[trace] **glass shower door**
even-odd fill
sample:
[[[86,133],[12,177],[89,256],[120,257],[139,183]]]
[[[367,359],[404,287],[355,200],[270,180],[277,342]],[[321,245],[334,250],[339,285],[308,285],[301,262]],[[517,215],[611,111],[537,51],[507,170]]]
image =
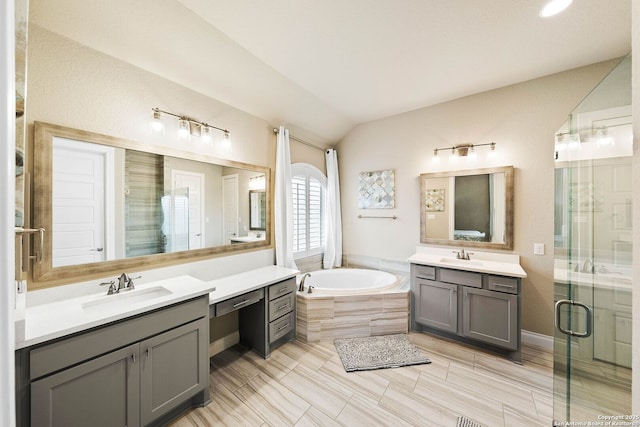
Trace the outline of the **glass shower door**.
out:
[[[570,115],[567,122],[556,136],[554,290],[555,309],[554,362],[554,419],[558,425],[568,422],[601,422],[612,416],[631,414],[631,252],[632,248],[631,211],[632,188],[631,171],[632,137],[631,130],[630,56],[622,61],[581,103]]]

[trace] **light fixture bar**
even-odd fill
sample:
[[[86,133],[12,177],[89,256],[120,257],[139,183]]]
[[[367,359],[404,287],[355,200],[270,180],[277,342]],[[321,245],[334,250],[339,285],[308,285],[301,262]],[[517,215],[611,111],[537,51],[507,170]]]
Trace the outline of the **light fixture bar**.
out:
[[[175,117],[179,120],[187,120],[190,124],[194,124],[200,127],[205,127],[218,130],[224,133],[227,138],[231,132],[229,130],[214,126],[204,122],[199,121],[187,116],[177,114],[160,109],[156,107],[151,109],[154,113],[154,118],[158,118],[157,115],[161,113],[169,115]]]
[[[467,156],[469,152],[473,152],[476,147],[490,146],[491,151],[495,151],[496,144],[494,141],[489,143],[475,144],[461,144],[449,147],[438,148],[434,149],[434,156],[438,156],[439,151],[451,150],[451,153],[463,157]]]

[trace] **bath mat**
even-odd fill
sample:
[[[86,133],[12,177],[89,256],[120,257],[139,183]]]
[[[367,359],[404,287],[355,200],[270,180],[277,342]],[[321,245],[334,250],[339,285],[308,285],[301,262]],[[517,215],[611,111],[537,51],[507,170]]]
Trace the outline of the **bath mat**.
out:
[[[482,425],[463,416],[459,416],[457,422],[456,427],[482,427]]]
[[[369,337],[336,339],[334,344],[343,364],[344,368],[347,372],[399,367],[403,366],[432,363],[424,353],[408,340],[407,335],[401,334],[396,335],[376,336]]]

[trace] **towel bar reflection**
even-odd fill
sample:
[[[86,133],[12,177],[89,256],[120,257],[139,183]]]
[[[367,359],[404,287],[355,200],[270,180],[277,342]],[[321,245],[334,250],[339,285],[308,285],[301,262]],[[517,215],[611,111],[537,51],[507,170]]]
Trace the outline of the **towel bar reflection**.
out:
[[[45,230],[44,228],[32,229],[25,228],[19,227],[15,227],[15,233],[19,235],[28,234],[32,234],[39,233],[40,237],[38,247],[34,255],[29,255],[29,259],[34,259],[38,263],[42,261],[42,254],[44,246],[44,236]]]
[[[392,216],[372,216],[358,215],[357,218],[360,219],[389,219],[396,220],[398,217],[394,215]]]

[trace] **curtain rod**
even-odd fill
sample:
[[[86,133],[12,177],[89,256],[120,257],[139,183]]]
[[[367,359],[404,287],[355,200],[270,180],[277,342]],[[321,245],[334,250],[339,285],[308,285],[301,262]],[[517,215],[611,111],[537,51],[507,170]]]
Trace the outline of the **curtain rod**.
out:
[[[322,148],[315,145],[306,141],[289,134],[289,139],[295,140],[296,141],[302,144],[318,150],[324,151],[333,147]],[[275,128],[273,128],[273,132],[277,134],[279,133],[279,129]]]

